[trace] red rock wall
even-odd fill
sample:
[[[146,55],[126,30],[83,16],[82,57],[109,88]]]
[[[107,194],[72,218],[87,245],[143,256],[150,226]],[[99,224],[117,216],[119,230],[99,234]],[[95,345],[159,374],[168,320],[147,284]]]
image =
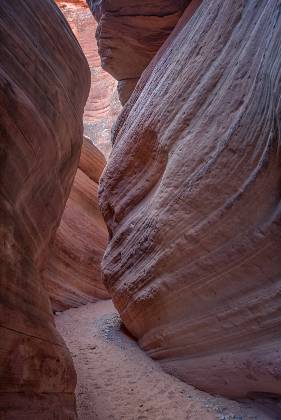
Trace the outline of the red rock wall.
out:
[[[88,61],[91,72],[91,87],[84,115],[84,125],[85,133],[103,153],[107,159],[111,150],[111,128],[121,110],[121,105],[118,99],[116,87],[116,81],[106,72],[101,67],[100,59],[95,35],[97,24],[90,11],[87,6],[86,1],[56,0],[56,2],[63,12],[79,42]]]
[[[45,284],[51,299],[53,309],[58,311],[103,299],[110,298],[102,281],[101,270],[101,262],[107,242],[107,230],[98,205],[98,182],[106,162],[101,152],[93,145],[89,139],[84,138],[79,165],[67,204],[50,253],[44,274]]]
[[[43,286],[40,272],[44,265],[49,243],[59,223],[73,180],[78,163],[82,141],[82,115],[90,84],[90,75],[86,60],[76,40],[61,13],[51,1],[39,0],[2,0],[0,4],[0,143],[0,236],[1,240],[0,261],[0,418],[5,420],[20,419],[76,419],[74,396],[76,376],[68,350],[55,328],[49,298]]]
[[[124,0],[86,0],[99,24],[97,31],[97,38],[102,67],[114,77],[118,82],[118,92],[121,103],[125,104],[135,87],[143,71],[172,31],[190,0],[159,0],[151,2],[150,0],[136,0],[132,1]]]
[[[191,19],[188,9],[180,24],[146,72],[119,119],[113,139],[115,143],[110,161],[103,176],[100,190],[102,209],[111,237],[103,262],[104,277],[108,288],[126,326],[149,355],[160,361],[164,369],[189,383],[207,391],[237,397],[258,393],[281,394],[281,356],[280,352],[281,294],[280,164],[281,66],[281,18],[278,0],[237,1],[234,8],[232,0],[204,0]]]

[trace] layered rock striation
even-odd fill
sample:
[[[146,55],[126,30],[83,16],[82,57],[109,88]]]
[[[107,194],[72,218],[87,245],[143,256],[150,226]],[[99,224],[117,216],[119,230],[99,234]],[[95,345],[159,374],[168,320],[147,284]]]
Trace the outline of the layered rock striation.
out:
[[[45,284],[51,299],[53,310],[59,311],[110,297],[102,281],[101,272],[101,261],[107,242],[107,230],[98,206],[98,182],[106,162],[101,152],[93,145],[89,139],[84,138],[79,165],[65,210],[53,244],[50,251],[44,274]]]
[[[91,87],[84,113],[84,127],[85,133],[103,153],[107,159],[111,150],[111,128],[121,110],[121,105],[118,99],[117,88],[117,84],[113,77],[102,69],[96,40],[95,35],[97,24],[88,7],[85,0],[56,0],[56,2],[64,14],[81,46],[88,61],[91,73]]]
[[[143,71],[172,31],[190,0],[159,0],[152,2],[148,0],[137,0],[133,1],[123,0],[86,0],[99,24],[96,35],[102,66],[107,71],[118,81],[118,92],[121,103],[125,104],[133,91]]]
[[[74,395],[76,377],[71,358],[62,339],[55,328],[49,298],[42,283],[41,272],[44,266],[49,243],[58,227],[73,180],[79,160],[83,129],[82,122],[83,111],[90,85],[90,74],[86,60],[79,45],[59,10],[51,1],[37,0],[2,0],[0,6],[0,134],[0,236],[1,240],[0,259],[0,417],[8,420],[19,419],[76,419]]]
[[[206,391],[237,397],[261,394],[281,395],[281,341],[280,337],[281,245],[280,153],[281,77],[281,14],[278,0],[244,1],[216,0],[211,2],[204,0],[191,18],[195,1],[186,11],[179,25],[148,68],[124,110],[116,127],[111,159],[103,175],[100,190],[102,211],[110,232],[110,240],[103,262],[105,282],[126,326],[149,356],[160,361],[163,367],[183,380]],[[101,34],[107,17],[101,20]],[[107,62],[114,63],[115,54]]]

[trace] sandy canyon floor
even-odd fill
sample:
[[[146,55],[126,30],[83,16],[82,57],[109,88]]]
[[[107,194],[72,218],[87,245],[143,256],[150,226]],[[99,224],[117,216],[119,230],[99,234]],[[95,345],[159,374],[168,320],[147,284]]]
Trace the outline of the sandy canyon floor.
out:
[[[78,378],[78,382],[76,392],[78,416],[79,420],[211,420],[215,419],[224,420],[239,420],[254,419],[258,420],[281,419],[281,413],[276,405],[247,402],[237,402],[210,395],[192,387],[163,372],[159,364],[147,357],[134,340],[127,336],[123,329],[118,315],[111,301],[105,301],[69,310],[56,315],[56,324],[72,354]]]

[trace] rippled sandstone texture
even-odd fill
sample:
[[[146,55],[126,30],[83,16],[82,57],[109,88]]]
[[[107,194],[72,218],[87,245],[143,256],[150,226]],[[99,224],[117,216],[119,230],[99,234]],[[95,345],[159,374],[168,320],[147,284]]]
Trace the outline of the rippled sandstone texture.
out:
[[[57,231],[55,239],[50,251],[44,274],[45,284],[51,299],[53,310],[58,311],[103,299],[110,297],[102,281],[101,272],[101,261],[107,242],[107,230],[98,205],[98,182],[106,162],[101,152],[91,143],[90,139],[84,138],[79,165],[60,225]]]
[[[179,27],[158,54],[157,58],[147,70],[124,110],[116,127],[111,159],[103,176],[100,189],[102,209],[111,237],[103,262],[104,277],[115,304],[126,326],[149,355],[160,361],[164,369],[189,383],[209,392],[238,397],[260,393],[281,394],[280,326],[281,322],[281,264],[280,194],[281,30],[280,4],[278,0],[242,1],[216,0],[210,2],[205,0],[189,21],[190,10],[186,11]]]
[[[111,128],[121,110],[121,105],[118,99],[116,80],[102,69],[96,40],[95,35],[97,24],[88,7],[85,0],[65,0],[67,1],[56,0],[56,2],[63,12],[80,44],[88,61],[91,73],[91,87],[85,109],[84,118],[84,127],[85,133],[103,153],[107,159],[111,150]]]
[[[118,87],[119,99],[124,105],[132,93],[143,71],[172,31],[190,0],[159,0],[155,1],[147,0],[86,0],[99,24],[96,35],[103,68],[118,80]]]
[[[55,328],[49,298],[42,283],[41,274],[50,242],[59,223],[72,183],[78,163],[82,141],[82,115],[90,84],[90,75],[85,57],[63,16],[51,1],[39,0],[2,0],[0,4],[0,128],[1,132],[0,159],[0,235],[1,241],[0,262],[0,418],[5,420],[32,419],[76,419],[74,395],[76,377],[71,358],[62,339]]]

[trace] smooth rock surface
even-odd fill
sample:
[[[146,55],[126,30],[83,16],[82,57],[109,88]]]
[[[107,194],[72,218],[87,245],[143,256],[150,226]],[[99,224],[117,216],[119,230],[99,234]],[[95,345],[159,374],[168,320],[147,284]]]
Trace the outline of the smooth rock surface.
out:
[[[84,126],[85,134],[90,137],[92,141],[102,152],[107,159],[111,150],[111,128],[121,110],[121,105],[118,99],[117,88],[117,83],[114,78],[102,69],[95,35],[97,24],[88,7],[85,0],[81,0],[77,1],[73,0],[56,0],[56,2],[64,14],[81,46],[84,53],[88,61],[91,73],[91,87],[84,113]]]
[[[67,200],[79,160],[83,129],[82,122],[83,111],[90,85],[90,74],[86,60],[79,45],[59,10],[51,1],[39,0],[1,0],[0,5],[0,133],[0,237],[1,241],[0,256],[0,418],[5,420],[34,419],[46,420],[54,419],[63,420],[76,418],[74,394],[76,376],[69,352],[55,327],[49,299],[41,280],[41,271],[44,266],[49,243],[54,235]]]
[[[280,157],[281,67],[281,16],[279,0],[243,1],[217,0],[210,2],[204,0],[193,16],[188,9],[179,25],[146,72],[119,119],[113,139],[115,143],[109,164],[103,176],[100,189],[102,210],[110,232],[110,240],[103,262],[105,282],[124,323],[145,351],[167,370],[187,382],[209,392],[238,397],[261,394],[281,395],[281,355],[280,351],[281,301]]]
[[[159,0],[151,2],[150,0],[86,0],[99,24],[96,35],[102,67],[114,77],[118,82],[118,91],[120,100],[122,104],[126,103],[134,89],[143,71],[174,28],[185,8],[190,2],[190,0]]]
[[[101,272],[101,262],[107,242],[107,230],[98,206],[98,182],[106,162],[101,152],[93,145],[89,139],[84,138],[79,165],[60,225],[50,251],[44,274],[44,282],[51,299],[53,310],[60,311],[72,307],[77,307],[86,303],[108,298],[109,295],[102,281]]]

